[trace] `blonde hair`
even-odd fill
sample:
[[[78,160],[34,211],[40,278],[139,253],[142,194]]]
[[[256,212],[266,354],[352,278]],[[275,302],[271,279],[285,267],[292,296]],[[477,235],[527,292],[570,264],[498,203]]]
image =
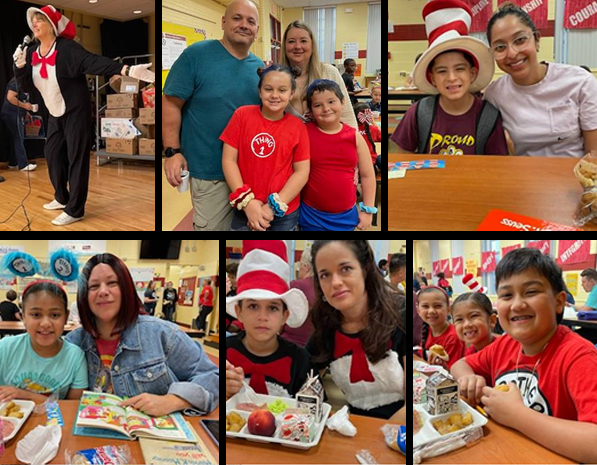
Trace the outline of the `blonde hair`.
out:
[[[46,15],[42,13],[37,12],[33,14],[33,18],[40,20],[41,19],[42,20],[51,26],[51,30],[53,35],[56,37],[56,32],[54,28],[54,24],[50,21]]]
[[[296,20],[288,25],[284,33],[282,45],[281,63],[287,66],[291,66],[291,65],[285,52],[285,46],[288,33],[292,28],[299,28],[307,31],[312,42],[312,54],[309,63],[309,68],[307,84],[311,83],[317,79],[323,78],[323,67],[318,55],[317,44],[314,38],[312,30],[307,24],[300,20]],[[306,95],[308,84],[301,94],[301,100],[306,102]]]

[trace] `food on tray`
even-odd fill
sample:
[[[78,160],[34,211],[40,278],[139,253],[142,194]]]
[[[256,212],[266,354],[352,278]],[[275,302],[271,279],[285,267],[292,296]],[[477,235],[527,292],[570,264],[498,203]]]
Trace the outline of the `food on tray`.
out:
[[[281,400],[277,400],[267,405],[267,409],[272,413],[275,415],[277,415],[285,411],[288,407],[286,403]]]
[[[21,411],[21,407],[13,402],[11,401],[10,403],[5,406],[1,411],[0,409],[0,416],[7,417],[11,417],[21,419],[25,416],[24,415]]]
[[[469,426],[473,423],[473,419],[472,414],[469,412],[464,415],[460,414],[455,414],[451,415],[446,421],[438,420],[432,422],[433,427],[442,435],[449,434],[460,430]]]
[[[287,440],[305,443],[312,442],[315,431],[315,427],[314,416],[310,414],[291,413],[284,415],[282,420],[281,435],[282,439]]]
[[[2,438],[6,438],[12,434],[15,428],[15,427],[12,422],[7,421],[3,421],[2,424]]]
[[[449,361],[449,356],[445,350],[441,345],[434,345],[429,349],[430,353],[435,354],[440,358],[445,361]]]
[[[265,403],[261,405],[260,406],[253,403],[240,403],[236,405],[235,409],[238,410],[246,411],[251,412],[256,411],[262,409],[267,409],[267,404]]]
[[[423,425],[423,423],[421,418],[419,414],[416,410],[413,410],[413,436],[417,434],[421,429]]]
[[[509,388],[510,389],[508,385],[500,385],[495,387],[496,390],[504,392],[509,392]]]
[[[432,415],[439,415],[452,412],[458,412],[459,408],[459,386],[452,376],[446,373],[438,372],[431,376],[427,383],[427,406],[428,412]]]
[[[239,432],[245,426],[246,422],[242,416],[235,412],[233,412],[226,416],[226,431],[235,432]]]
[[[272,437],[276,430],[276,423],[275,418],[273,414],[267,410],[259,410],[252,412],[248,419],[248,429],[250,434],[262,436]]]

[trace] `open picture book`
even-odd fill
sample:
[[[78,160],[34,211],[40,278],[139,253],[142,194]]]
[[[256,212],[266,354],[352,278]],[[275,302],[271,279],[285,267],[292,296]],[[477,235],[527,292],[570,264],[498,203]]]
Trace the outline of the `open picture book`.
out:
[[[193,443],[197,440],[180,413],[175,413],[161,417],[152,417],[130,407],[122,407],[118,405],[125,400],[115,395],[85,391],[82,395],[75,424],[73,430],[73,435],[84,436],[105,437],[109,438],[135,440],[139,437],[143,437]]]

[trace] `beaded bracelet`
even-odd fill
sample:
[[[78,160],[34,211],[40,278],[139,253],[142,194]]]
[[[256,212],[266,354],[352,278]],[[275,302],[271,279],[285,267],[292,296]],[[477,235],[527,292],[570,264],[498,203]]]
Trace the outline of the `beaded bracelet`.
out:
[[[280,200],[278,193],[272,193],[268,198],[268,204],[273,211],[275,216],[281,217],[285,216],[289,206]]]
[[[378,210],[376,207],[369,207],[364,205],[363,202],[360,202],[359,205],[360,210],[363,212],[371,214],[376,214]]]

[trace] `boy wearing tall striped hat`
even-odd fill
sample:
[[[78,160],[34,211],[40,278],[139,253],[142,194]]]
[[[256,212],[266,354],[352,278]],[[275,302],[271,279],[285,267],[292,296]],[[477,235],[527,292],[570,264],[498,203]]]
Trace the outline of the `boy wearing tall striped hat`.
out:
[[[399,153],[420,153],[445,155],[508,154],[508,150],[500,114],[497,109],[474,94],[484,89],[491,81],[494,74],[494,61],[488,46],[479,40],[467,35],[473,18],[470,6],[459,0],[433,0],[426,4],[423,10],[429,47],[417,62],[413,70],[414,83],[421,91],[431,95],[410,107],[392,136],[392,140],[397,144]]]
[[[226,299],[227,313],[239,319],[244,325],[245,330],[236,335],[226,339],[226,393],[227,399],[239,391],[245,378],[248,384],[259,394],[272,395],[282,397],[293,397],[303,385],[311,368],[308,351],[282,339],[277,335],[286,324],[292,328],[300,327],[308,316],[308,300],[299,289],[290,289],[290,268],[288,263],[286,244],[281,240],[243,240],[243,260],[239,267],[237,278],[237,295]]]

